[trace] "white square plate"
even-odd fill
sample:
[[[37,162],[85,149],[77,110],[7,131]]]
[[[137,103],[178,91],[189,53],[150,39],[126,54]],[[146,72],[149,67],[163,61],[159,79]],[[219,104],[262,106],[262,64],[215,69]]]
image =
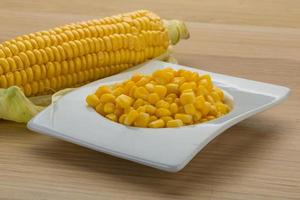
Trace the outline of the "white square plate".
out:
[[[289,89],[284,87],[280,86],[233,77],[199,70],[189,67],[156,61],[150,61],[128,71],[106,78],[91,83],[75,90],[65,95],[54,104],[46,108],[28,123],[28,128],[34,131],[59,138],[89,148],[115,156],[160,169],[165,171],[176,172],[180,170],[206,145],[214,138],[225,130],[237,123],[282,101],[289,93]],[[227,99],[234,98],[234,103],[232,111],[228,114],[220,118],[201,124],[188,126],[177,128],[168,128],[156,129],[128,127],[111,121],[101,116],[92,109],[86,106],[85,99],[88,94],[93,93],[101,84],[110,84],[130,78],[136,72],[148,74],[154,71],[166,67],[171,67],[175,69],[185,69],[197,72],[201,74],[207,73],[211,75],[215,84],[227,92]]]

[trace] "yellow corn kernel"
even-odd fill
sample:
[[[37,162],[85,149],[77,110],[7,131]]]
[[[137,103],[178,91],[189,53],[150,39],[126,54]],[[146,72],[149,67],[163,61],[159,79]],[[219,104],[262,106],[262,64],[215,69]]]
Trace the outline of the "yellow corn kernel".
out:
[[[175,119],[180,119],[183,123],[187,124],[191,124],[193,122],[193,118],[192,115],[187,114],[183,114],[179,113],[181,114],[175,114]]]
[[[136,109],[139,113],[142,112],[146,112],[146,110],[145,106],[141,106]]]
[[[152,93],[154,90],[154,84],[152,83],[147,83],[145,86],[145,87],[148,91],[148,92]]]
[[[175,83],[170,83],[166,85],[167,89],[167,93],[169,94],[172,93],[177,94],[179,92],[178,87],[179,89],[179,85]]]
[[[123,114],[124,110],[121,108],[115,107],[115,109],[114,114],[118,117],[119,117]]]
[[[179,88],[180,91],[183,91],[188,89],[192,89],[192,90],[196,89],[197,85],[195,82],[186,82],[182,84]]]
[[[169,107],[171,114],[176,114],[178,111],[178,105],[175,103],[171,103],[170,105],[170,109]]]
[[[146,100],[148,99],[149,93],[146,88],[142,87],[139,87],[135,89],[134,93],[134,97],[136,98],[140,98]]]
[[[95,110],[96,108],[96,112],[100,113],[102,115],[106,114],[105,113],[103,107],[104,109],[104,107],[102,103],[100,103],[96,106]]]
[[[184,77],[175,77],[172,82],[177,84],[180,85],[181,85],[186,81]]]
[[[194,103],[195,99],[195,94],[192,92],[184,92],[186,93],[182,93],[180,96],[180,100],[182,105],[189,104],[190,104]]]
[[[135,90],[137,89],[137,86],[135,85],[128,90],[130,91],[127,91],[128,95],[132,97],[134,97]]]
[[[157,82],[161,84],[165,84],[171,81],[172,80],[174,76],[172,72],[170,72],[163,70],[156,70],[152,75]]]
[[[198,87],[196,89],[196,95],[199,96],[199,95],[203,95],[203,96],[208,94],[209,93],[207,89],[202,85],[198,85]]]
[[[124,124],[127,125],[132,125],[134,123],[137,118],[139,114],[136,110],[131,110],[128,114],[124,121]]]
[[[193,114],[193,118],[194,122],[197,122],[201,120],[202,116],[201,112],[197,111]]]
[[[140,112],[134,123],[135,126],[140,127],[147,127],[150,120],[150,116],[149,114],[144,112]]]
[[[206,118],[208,121],[211,120],[215,119],[215,116],[213,116],[209,115],[211,116],[206,116]]]
[[[213,85],[210,75],[206,75],[208,74],[200,76],[200,84],[204,86],[209,92],[211,92],[213,88]]]
[[[107,114],[113,113],[115,109],[115,104],[111,102],[108,102],[104,104],[103,111]]]
[[[164,100],[160,100],[155,104],[157,108],[169,108],[170,104]]]
[[[117,122],[117,116],[113,113],[109,113],[111,114],[107,114],[106,117],[107,118],[113,121]]]
[[[177,94],[173,93],[168,94],[166,97],[168,98],[172,98],[174,100],[178,97]]]
[[[165,126],[165,122],[161,119],[160,119],[150,122],[148,126],[151,128],[163,128]]]
[[[115,98],[116,99],[114,95],[110,93],[107,93],[103,94],[100,98],[100,102],[104,103],[111,102],[115,102]]]
[[[205,99],[213,105],[215,104],[215,101],[211,95],[207,95],[206,94]]]
[[[178,113],[185,113],[184,106],[179,106],[178,109]]]
[[[152,93],[150,94],[149,94],[148,98],[148,102],[152,104],[156,104],[156,101],[157,103],[160,99],[159,95],[156,93]]]
[[[205,116],[210,112],[211,108],[211,104],[209,102],[205,102],[204,105],[204,106],[201,110],[202,115]]]
[[[158,94],[160,98],[164,98],[166,96],[167,92],[167,88],[165,86],[161,85],[155,85],[154,88],[154,93]]]
[[[183,126],[183,122],[179,119],[175,119],[173,120],[169,120],[167,123],[167,127],[171,128],[174,127],[178,127]]]
[[[143,77],[138,81],[136,83],[137,86],[143,86],[147,84],[150,80],[150,78],[145,76]]]
[[[116,101],[117,105],[121,107],[122,108],[128,108],[132,105],[133,101],[134,100],[130,97],[124,94],[122,94],[116,98]]]
[[[135,82],[130,80],[131,81],[128,81],[124,83],[124,87],[122,88],[124,88],[124,92],[127,93],[128,93],[133,86],[135,86]]]
[[[164,120],[164,121],[166,125],[168,121],[173,120],[173,118],[169,116],[165,116],[160,118],[160,119]]]
[[[178,104],[176,105],[181,105],[181,103],[180,98],[175,98],[174,103]]]
[[[140,80],[143,76],[144,75],[138,74],[134,74],[131,78],[132,81],[136,82]]]
[[[144,100],[139,98],[140,99],[135,100],[135,101],[132,106],[133,106],[134,109],[137,109],[141,106],[145,105],[146,103]]]
[[[89,94],[86,98],[86,101],[88,105],[94,108],[96,108],[96,107],[100,102],[100,101],[97,95],[93,94],[90,95]]]
[[[221,101],[220,97],[217,92],[213,91],[212,93],[211,91],[211,97],[213,98],[214,102],[218,102]]]
[[[118,87],[116,88],[112,91],[112,94],[117,97],[122,94],[123,94],[124,90],[122,87]]]
[[[164,108],[158,108],[156,111],[156,115],[157,117],[170,116],[171,114],[171,113],[168,109]]]
[[[149,123],[158,119],[155,115],[151,115],[149,119]]]
[[[223,91],[219,88],[215,87],[215,91],[218,95],[221,101],[222,100],[224,99],[224,95]]]
[[[165,101],[170,104],[174,102],[173,98],[169,97],[165,97],[167,98],[164,98],[164,102]]]
[[[212,103],[211,108],[209,112],[209,115],[217,116],[218,111],[217,110],[216,106],[213,104]]]
[[[205,101],[205,98],[202,96],[197,96],[195,101],[194,104],[196,108],[201,110],[202,109],[203,109]]]
[[[196,110],[193,104],[185,104],[184,107],[185,113],[192,115],[196,113]]]
[[[156,107],[153,107],[155,106],[148,104],[150,105],[145,105],[145,108],[146,112],[150,114],[151,115],[155,113],[156,111]]]
[[[107,93],[111,93],[111,88],[107,86],[101,86],[96,90],[96,94],[99,98],[100,97],[104,94]]]

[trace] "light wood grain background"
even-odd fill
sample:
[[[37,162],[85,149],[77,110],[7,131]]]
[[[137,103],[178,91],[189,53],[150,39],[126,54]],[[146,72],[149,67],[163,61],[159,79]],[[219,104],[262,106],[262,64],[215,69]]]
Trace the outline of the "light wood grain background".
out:
[[[187,21],[191,32],[190,40],[181,42],[175,49],[175,54],[181,64],[189,65],[206,70],[287,86],[292,89],[292,94],[287,101],[269,110],[248,119],[229,129],[211,143],[193,159],[191,163],[179,173],[173,174],[160,171],[124,160],[116,158],[49,137],[30,132],[24,125],[0,120],[0,199],[32,200],[39,199],[145,199],[231,199],[300,199],[300,81],[300,0],[198,0],[158,1],[134,0],[130,1],[114,0],[107,1],[77,0],[72,1],[54,0],[43,1],[33,0],[0,0],[0,41],[22,34],[48,28],[66,23],[101,17],[142,8],[152,10],[167,19],[175,18]]]

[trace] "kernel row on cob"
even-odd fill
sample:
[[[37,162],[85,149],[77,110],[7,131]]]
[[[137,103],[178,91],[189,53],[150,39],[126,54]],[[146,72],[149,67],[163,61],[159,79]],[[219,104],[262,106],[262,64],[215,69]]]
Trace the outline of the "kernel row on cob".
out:
[[[117,73],[137,64],[156,57],[166,52],[169,46],[175,44],[182,38],[188,38],[189,34],[184,23],[175,20],[167,21],[162,20],[155,14],[149,11],[142,10],[134,12],[118,15],[97,20],[71,24],[44,31],[21,36],[0,44],[0,88],[7,88],[11,86],[19,86],[26,96],[34,96],[48,94],[69,87],[74,87]]]
[[[230,111],[230,107],[225,103],[223,91],[219,88],[213,85],[212,81],[209,75],[200,75],[194,72],[183,70],[176,71],[171,68],[154,71],[152,75],[144,75],[136,74],[130,79],[112,86],[100,86],[95,93],[87,96],[86,101],[88,105],[94,108],[96,112],[113,121],[130,126],[149,128],[180,127],[178,126],[188,125],[205,122],[224,115]]]

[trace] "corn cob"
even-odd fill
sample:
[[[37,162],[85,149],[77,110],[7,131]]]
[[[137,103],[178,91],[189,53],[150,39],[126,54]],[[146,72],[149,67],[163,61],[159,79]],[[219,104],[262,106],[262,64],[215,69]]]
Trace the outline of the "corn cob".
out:
[[[95,80],[115,74],[137,64],[156,57],[166,52],[169,46],[177,43],[180,39],[189,37],[188,31],[183,23],[175,20],[169,21],[162,20],[156,15],[149,11],[141,10],[135,12],[79,23],[75,23],[52,29],[21,36],[0,44],[0,88],[7,88],[14,85],[20,87],[26,96],[34,96],[48,94],[66,88],[79,86]]]

